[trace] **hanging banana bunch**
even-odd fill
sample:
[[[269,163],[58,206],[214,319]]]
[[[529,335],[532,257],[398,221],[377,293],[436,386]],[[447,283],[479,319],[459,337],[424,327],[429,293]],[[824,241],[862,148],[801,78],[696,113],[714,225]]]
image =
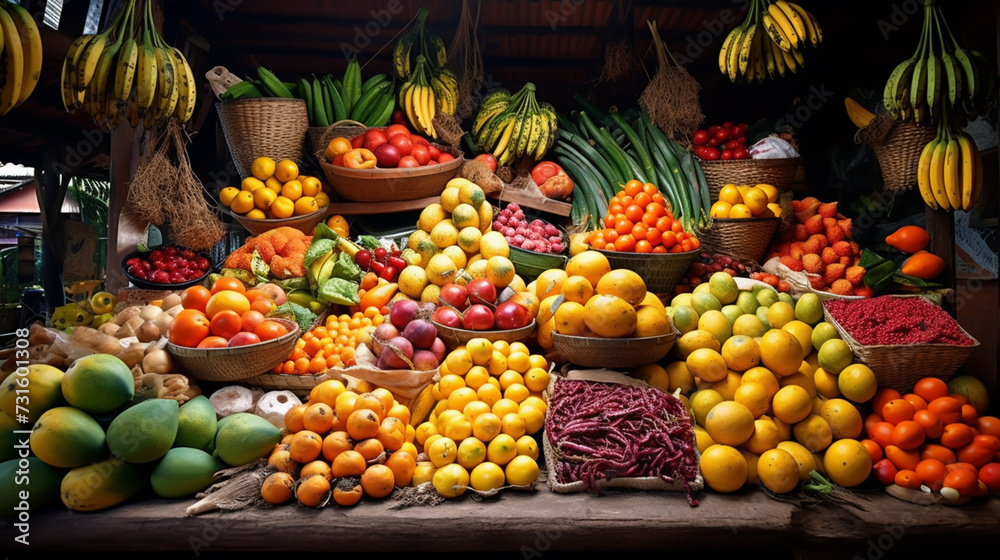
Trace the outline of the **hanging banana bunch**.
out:
[[[42,61],[42,43],[37,25],[29,13],[21,6],[0,0],[0,117],[25,101],[33,91],[39,79]]]
[[[459,100],[459,87],[456,75],[448,67],[448,54],[443,40],[440,36],[426,28],[427,8],[420,8],[412,27],[397,41],[393,51],[393,69],[396,77],[405,82],[399,92],[399,105],[413,127],[432,137],[437,138],[429,119],[425,124],[416,119],[418,111],[424,118],[433,119],[434,114],[439,112],[454,116]],[[412,95],[421,92],[422,88],[428,88],[432,94],[429,98],[432,104],[429,108],[418,106],[425,95]],[[414,99],[418,105],[407,106],[404,101],[405,96]],[[419,79],[413,79],[418,73],[423,74]],[[414,94],[406,96],[405,91],[410,91]]]
[[[538,103],[535,97],[535,86],[529,81],[520,91],[512,96],[508,90],[502,88],[491,91],[482,100],[478,114],[474,118],[471,131],[478,147],[481,151],[490,152],[497,158],[498,165],[508,165],[521,156],[530,156],[536,161],[541,160],[556,140],[557,118],[554,107],[548,103]]]
[[[156,30],[152,15],[152,0],[130,0],[106,30],[99,34],[81,36],[72,43],[63,64],[61,87],[64,106],[70,114],[82,109],[90,114],[97,124],[113,130],[126,121],[133,129],[141,123],[147,128],[162,124],[175,117],[182,123],[189,121],[193,114],[196,97],[196,85],[190,65],[178,49],[167,44]],[[136,14],[137,5],[142,13]]]
[[[809,45],[816,47],[822,42],[822,30],[813,14],[795,3],[784,0],[753,0],[744,23],[731,31],[727,36],[720,50],[718,62],[720,71],[734,82],[740,77],[749,82],[785,76],[789,73],[797,73],[797,69],[806,65],[802,50]]]
[[[918,161],[918,188],[921,196],[927,205],[935,210],[970,210],[978,201],[982,192],[983,172],[981,156],[975,141],[965,132],[953,132],[949,124],[949,111],[944,111],[938,126],[937,136],[923,148]]]
[[[944,111],[952,110],[961,121],[976,107],[988,99],[995,85],[995,70],[979,52],[962,48],[953,35],[939,7],[931,2],[924,6],[924,25],[917,48],[913,56],[897,65],[890,75],[883,93],[883,102],[888,112],[899,120],[912,120],[919,124],[936,124]]]

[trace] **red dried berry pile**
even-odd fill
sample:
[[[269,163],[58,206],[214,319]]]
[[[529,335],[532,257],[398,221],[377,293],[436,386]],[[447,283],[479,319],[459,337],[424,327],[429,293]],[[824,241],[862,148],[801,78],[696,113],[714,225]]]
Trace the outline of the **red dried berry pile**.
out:
[[[831,316],[861,345],[945,344],[965,346],[974,344],[974,340],[963,334],[957,322],[944,310],[921,297],[906,297],[881,296],[857,300],[828,300],[824,305]]]

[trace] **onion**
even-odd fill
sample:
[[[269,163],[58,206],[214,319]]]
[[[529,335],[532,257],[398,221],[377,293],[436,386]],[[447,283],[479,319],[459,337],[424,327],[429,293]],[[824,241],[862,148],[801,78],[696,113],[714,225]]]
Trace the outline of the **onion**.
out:
[[[388,369],[411,369],[412,365],[413,347],[409,340],[401,336],[397,336],[385,343],[385,350],[379,355],[379,361],[384,363]]]
[[[422,319],[415,319],[406,325],[402,332],[402,337],[410,341],[415,349],[429,349],[437,337],[437,328],[431,323]]]
[[[412,359],[413,365],[413,369],[419,371],[428,371],[433,370],[439,367],[440,361],[430,350],[417,350],[414,354]]]
[[[416,301],[405,299],[401,299],[393,303],[390,309],[389,318],[391,323],[399,329],[403,329],[409,322],[416,318],[419,311],[419,305]]]
[[[392,339],[393,338],[400,336],[400,332],[395,326],[390,323],[383,323],[376,328],[372,336],[372,351],[377,355],[381,355],[383,348],[383,343]]]
[[[434,355],[437,359],[439,363],[444,360],[447,353],[447,350],[443,340],[438,337],[436,337],[430,347],[430,350]]]

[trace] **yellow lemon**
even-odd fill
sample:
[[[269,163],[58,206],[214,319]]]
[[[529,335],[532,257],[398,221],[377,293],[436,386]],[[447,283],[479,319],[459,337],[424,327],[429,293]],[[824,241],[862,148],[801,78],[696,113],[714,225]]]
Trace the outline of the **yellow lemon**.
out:
[[[268,188],[263,188],[253,191],[254,202],[256,207],[262,210],[268,210],[276,199],[278,195]]]
[[[480,463],[473,468],[470,474],[470,479],[472,488],[480,492],[487,492],[502,487],[505,483],[505,476],[504,469],[494,463],[488,461]]]
[[[458,187],[450,186],[452,187],[447,187],[442,191],[440,199],[442,208],[447,212],[453,212],[456,207],[462,202],[459,199],[459,191]]]
[[[530,435],[524,435],[516,441],[517,453],[519,456],[524,455],[532,458],[532,459],[537,461],[539,456],[539,451],[537,441]]]
[[[236,196],[239,194],[240,190],[235,187],[229,186],[222,189],[219,194],[219,199],[221,203],[225,206],[229,207]]]
[[[241,182],[241,190],[253,192],[254,191],[261,188],[264,188],[264,183],[260,180],[255,177],[248,177]]]
[[[457,446],[454,440],[445,436],[434,440],[425,451],[433,464],[439,468],[452,463],[457,459]]]
[[[867,479],[872,469],[871,457],[863,444],[856,440],[845,438],[836,441],[829,446],[823,456],[823,462],[826,474],[833,482],[847,488],[859,485]]]
[[[319,206],[315,198],[306,196],[304,196],[295,201],[295,215],[304,215],[313,213],[319,211]]]
[[[736,204],[732,206],[729,212],[729,218],[738,219],[742,219],[751,218],[753,215],[750,209],[744,204]]]
[[[268,157],[258,157],[252,161],[251,170],[253,176],[261,181],[265,181],[274,175],[276,164],[272,158]]]
[[[595,286],[595,293],[601,295],[611,295],[619,297],[630,305],[635,306],[642,302],[647,292],[645,283],[640,275],[634,271],[628,269],[620,268],[611,271],[603,275]]]
[[[873,398],[877,391],[877,380],[873,371],[868,366],[859,363],[855,363],[846,367],[836,376],[839,392],[846,398],[855,403],[863,403],[868,401]]]
[[[752,187],[745,192],[743,196],[744,203],[753,215],[759,214],[766,209],[769,201],[768,196],[763,190],[755,187]]]
[[[770,449],[775,449],[780,442],[780,433],[774,422],[769,418],[765,416],[755,420],[753,434],[742,444],[742,448],[756,455],[759,455]]]
[[[787,302],[779,301],[768,307],[766,319],[772,328],[781,329],[785,324],[795,320],[795,314],[794,307]],[[807,351],[803,350],[803,354]]]
[[[811,414],[793,426],[793,434],[796,440],[812,452],[816,452],[821,451],[827,448],[833,440],[833,432],[828,422],[820,416],[816,414]]]
[[[770,407],[770,397],[767,389],[762,384],[754,382],[742,383],[736,390],[734,394],[734,400],[739,403],[747,407],[753,415],[755,419],[759,418],[767,412]]]
[[[711,218],[729,218],[729,214],[733,204],[720,200],[711,206],[710,213]]]
[[[693,351],[686,359],[686,365],[691,374],[695,377],[705,382],[715,382],[720,381],[726,377],[728,370],[724,357],[714,350],[710,348],[701,348]]]
[[[766,183],[756,184],[755,188],[763,191],[766,194],[768,203],[778,203],[779,193],[778,189],[774,186]]]
[[[322,208],[329,206],[330,202],[329,195],[321,191],[314,196],[319,207]],[[340,234],[340,232],[337,233]]]
[[[857,408],[849,402],[840,398],[831,398],[822,404],[819,415],[829,424],[834,439],[856,438],[861,435],[863,428],[863,420]]]
[[[730,206],[743,203],[743,199],[737,186],[733,184],[726,184],[720,190],[718,200],[728,203]]]
[[[470,480],[470,476],[467,470],[457,463],[451,463],[437,469],[433,474],[432,483],[435,489],[438,493],[447,498],[453,498],[462,495],[469,485]]]
[[[282,183],[276,178],[272,176],[268,178],[265,182],[265,186],[276,193],[276,194],[280,194],[282,186]]]
[[[788,385],[779,389],[772,400],[772,409],[775,417],[788,424],[794,424],[803,420],[812,412],[812,398],[805,389],[797,385]]]
[[[502,432],[490,441],[487,447],[487,460],[501,466],[506,464],[517,456],[517,448],[516,439],[510,435]]]
[[[320,181],[317,177],[307,176],[304,179],[300,177],[300,181],[302,185],[302,192],[303,196],[316,197],[322,192],[322,185]]]
[[[293,201],[297,201],[302,195],[302,185],[300,181],[296,180],[291,180],[283,184],[281,192],[281,195]]]
[[[467,469],[472,469],[481,463],[486,460],[486,445],[481,441],[474,437],[467,437],[461,441],[458,447],[456,455],[456,462],[463,467]]]
[[[267,218],[267,217],[264,211],[258,208],[254,208],[249,211],[244,215],[249,219],[258,220],[262,220]]]
[[[473,436],[484,442],[489,442],[502,432],[502,421],[497,415],[488,411],[477,415],[473,421]]]
[[[758,344],[750,337],[743,335],[734,335],[725,340],[722,346],[721,354],[728,368],[740,372],[748,370],[760,364],[760,349]]]
[[[795,458],[799,468],[799,480],[807,480],[811,471],[817,469],[817,462],[814,454],[807,449],[801,443],[794,441],[787,440],[778,443],[777,448],[785,451],[789,453]]]
[[[767,392],[770,401],[780,388],[779,382],[777,378],[771,371],[764,367],[756,367],[748,370],[744,373],[741,379],[741,383],[757,383],[763,386]]]
[[[234,196],[229,208],[234,212],[240,214],[245,214],[255,207],[253,191],[243,190]]]
[[[759,344],[761,351],[761,363],[778,377],[790,375],[799,370],[804,356],[800,342],[794,335],[784,330],[772,328],[763,335]]]
[[[587,250],[579,253],[570,258],[567,262],[565,268],[567,275],[572,276],[582,276],[590,282],[591,286],[595,286],[605,274],[611,271],[611,267],[607,258],[604,254],[594,250]]]
[[[508,484],[519,486],[526,486],[536,481],[539,473],[539,467],[536,461],[527,455],[518,455],[508,462],[505,469],[505,475]]]
[[[297,164],[293,161],[289,159],[284,159],[276,163],[275,167],[274,176],[283,183],[286,183],[295,179],[299,176],[299,169]]]

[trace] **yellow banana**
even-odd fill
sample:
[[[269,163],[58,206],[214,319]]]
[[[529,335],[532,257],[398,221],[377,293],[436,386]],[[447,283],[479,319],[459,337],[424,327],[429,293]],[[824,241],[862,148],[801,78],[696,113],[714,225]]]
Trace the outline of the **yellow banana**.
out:
[[[796,10],[792,8],[786,0],[777,0],[773,5],[777,6],[783,13],[794,29],[797,39],[793,43],[793,48],[799,48],[807,39],[807,31],[801,16]]]
[[[968,136],[963,134],[958,137],[958,142],[960,150],[961,173],[960,177],[961,189],[961,205],[962,209],[968,211],[976,202],[973,198],[977,178],[975,157],[977,150]]]
[[[960,148],[956,137],[951,137],[947,143],[945,153],[944,169],[945,183],[945,190],[951,209],[957,209],[962,208],[961,178]]]
[[[932,191],[931,168],[931,162],[933,153],[937,142],[933,141],[926,144],[921,153],[918,162],[918,189],[921,196],[927,206],[936,211],[939,207]]]
[[[776,45],[783,50],[788,50],[792,47],[790,41],[787,35],[778,23],[774,19],[770,13],[764,13],[762,20],[763,25],[768,34]]]
[[[518,124],[515,118],[507,124],[493,152],[494,157],[498,157],[502,155],[510,142],[514,129]]]
[[[727,73],[731,81],[735,82],[737,76],[739,71],[739,57],[743,43],[743,39],[746,29],[742,27],[738,27],[732,32],[734,35],[733,43],[730,48],[728,53],[729,59],[727,65]]]
[[[780,28],[788,40],[790,48],[797,48],[801,40],[797,32],[795,27],[786,14],[775,2],[768,6],[767,11],[773,20]]]
[[[930,178],[933,196],[940,208],[944,210],[951,210],[950,203],[946,193],[945,180],[945,156],[947,147],[947,143],[944,139],[940,139],[935,145],[931,159],[930,174]]]
[[[800,17],[806,30],[806,34],[811,44],[815,47],[820,44],[822,35],[818,24],[813,15],[800,5],[792,2],[787,2],[788,6],[792,8]]]
[[[758,32],[758,27],[754,25],[751,26],[743,37],[739,55],[739,72],[744,75],[746,75],[748,64],[749,66],[752,47],[754,42],[754,39]]]
[[[33,91],[39,80],[43,54],[41,37],[37,25],[32,17],[24,8],[17,4],[8,3],[7,6],[21,40],[24,61],[21,88],[15,106],[23,103]],[[0,43],[4,42],[0,38]]]
[[[174,114],[182,124],[189,121],[193,115],[197,94],[196,84],[192,70],[188,62],[181,52],[177,48],[173,47],[169,49],[175,70],[175,79],[179,75],[179,96]]]
[[[727,35],[720,49],[718,61],[720,72],[724,74],[728,74],[728,63],[730,51],[733,47],[734,39],[737,35],[735,30]]]
[[[75,87],[79,90],[86,89],[92,78],[105,47],[107,43],[108,33],[102,33],[86,44],[76,64]]]
[[[13,20],[5,10],[0,9],[0,27],[3,31],[5,47],[0,62],[0,66],[3,70],[0,74],[0,79],[4,79],[0,86],[0,115],[4,115],[15,106],[19,98],[23,82],[24,58],[22,43],[15,24]]]
[[[126,103],[133,84],[138,55],[138,46],[134,38],[129,37],[124,43],[119,54],[115,81],[113,90],[115,98],[119,104],[123,105]]]
[[[138,57],[136,81],[137,83],[137,100],[140,113],[144,115],[146,109],[152,108],[156,92],[156,87],[158,79],[158,72],[155,52],[149,40],[146,40],[141,48]]]

